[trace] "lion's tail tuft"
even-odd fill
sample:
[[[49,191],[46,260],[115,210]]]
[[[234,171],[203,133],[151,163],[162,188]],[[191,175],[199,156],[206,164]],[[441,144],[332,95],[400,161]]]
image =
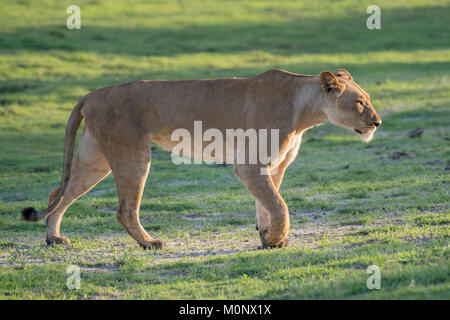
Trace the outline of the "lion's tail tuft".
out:
[[[39,221],[38,212],[34,207],[27,207],[23,209],[21,213],[22,214],[22,218],[27,221]]]

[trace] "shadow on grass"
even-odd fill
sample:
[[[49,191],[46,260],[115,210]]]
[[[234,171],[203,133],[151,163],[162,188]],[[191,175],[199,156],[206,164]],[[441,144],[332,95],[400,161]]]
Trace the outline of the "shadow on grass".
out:
[[[319,53],[357,53],[388,50],[410,51],[420,49],[448,49],[448,27],[445,23],[448,19],[448,7],[432,7],[385,9],[383,13],[382,30],[368,30],[365,24],[367,16],[363,10],[360,14],[351,13],[345,18],[314,18],[291,20],[282,22],[274,21],[257,24],[243,24],[231,23],[227,25],[190,26],[180,29],[148,28],[127,28],[87,26],[78,31],[67,30],[65,26],[22,29],[17,29],[10,33],[0,34],[0,53],[12,53],[24,50],[41,52],[53,50],[91,52],[103,54],[122,54],[148,56],[168,56],[206,52],[229,53],[257,50],[278,54]]]
[[[181,282],[189,282],[195,286],[198,282],[202,282],[202,288],[219,288],[232,286],[239,282],[248,281],[248,287],[257,290],[251,298],[261,299],[336,298],[348,298],[372,293],[366,287],[367,274],[365,268],[375,263],[383,270],[383,292],[387,293],[395,288],[408,286],[413,278],[419,283],[423,283],[429,286],[445,283],[447,279],[446,271],[440,258],[428,259],[428,266],[421,266],[420,262],[425,258],[427,251],[437,244],[433,241],[419,245],[410,241],[385,242],[382,241],[355,247],[327,249],[308,251],[292,248],[285,249],[261,250],[254,252],[244,252],[232,257],[225,255],[203,261],[166,263],[137,270],[107,275],[106,278],[126,280],[134,286],[155,282],[167,286],[175,286]],[[89,281],[96,281],[95,276],[88,276]],[[262,284],[267,281],[273,283],[266,287]],[[404,255],[409,258],[395,260]],[[289,282],[284,281],[286,277],[290,278]],[[104,278],[98,281],[108,281]],[[277,281],[280,285],[274,286]]]
[[[267,65],[266,67],[254,68],[206,69],[201,68],[177,70],[162,70],[154,69],[141,71],[135,75],[124,77],[119,81],[111,77],[85,77],[81,80],[67,79],[62,80],[18,79],[0,82],[0,92],[2,96],[0,100],[0,116],[2,113],[8,114],[7,107],[14,104],[27,105],[29,100],[33,100],[37,96],[51,95],[52,102],[64,104],[71,100],[74,106],[82,98],[75,93],[70,92],[72,88],[83,89],[89,92],[105,87],[136,80],[164,80],[206,78],[237,77],[252,77],[262,73],[271,68],[281,68],[291,72],[303,74],[318,74],[324,70],[334,70],[340,68],[344,68],[350,71],[357,82],[369,80],[373,81],[378,80],[380,84],[387,79],[402,80],[415,76],[426,76],[430,70],[435,70],[434,75],[447,74],[450,69],[450,64],[443,62],[429,62],[423,63],[411,62],[403,63],[381,62],[359,64],[349,63],[336,64],[332,63],[310,63],[279,65]],[[378,96],[373,96],[372,99],[387,97],[403,98],[412,97],[422,94],[417,88],[401,90],[391,88]],[[441,95],[446,93],[446,88],[427,89],[427,95]],[[209,77],[212,73],[215,77]],[[70,111],[71,107],[66,109]]]

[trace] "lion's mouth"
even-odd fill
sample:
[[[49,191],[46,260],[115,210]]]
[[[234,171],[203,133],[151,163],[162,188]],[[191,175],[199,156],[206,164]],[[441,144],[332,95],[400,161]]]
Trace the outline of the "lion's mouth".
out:
[[[369,142],[372,140],[374,133],[377,130],[375,129],[372,130],[368,128],[364,128],[363,130],[357,129],[353,129],[353,130],[360,138],[363,142]]]

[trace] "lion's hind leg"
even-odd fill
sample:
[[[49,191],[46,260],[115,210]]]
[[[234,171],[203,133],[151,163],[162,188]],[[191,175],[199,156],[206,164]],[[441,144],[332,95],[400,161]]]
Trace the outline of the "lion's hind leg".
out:
[[[140,223],[139,214],[140,203],[148,174],[150,166],[151,152],[151,141],[140,141],[122,145],[124,146],[120,153],[106,154],[112,169],[114,178],[116,182],[119,199],[119,205],[116,214],[118,220],[129,234],[137,241],[140,246],[144,248],[159,249],[165,246],[165,241],[152,238],[146,231]]]
[[[105,157],[98,147],[97,143],[91,135],[86,126],[78,148],[75,162],[72,167],[68,186],[63,196],[63,200],[54,212],[46,218],[47,229],[46,240],[47,244],[69,244],[70,242],[67,237],[60,235],[60,225],[64,214],[68,207],[77,199],[86,193],[110,173],[111,170]],[[49,198],[50,204],[60,188],[58,188],[51,192]]]

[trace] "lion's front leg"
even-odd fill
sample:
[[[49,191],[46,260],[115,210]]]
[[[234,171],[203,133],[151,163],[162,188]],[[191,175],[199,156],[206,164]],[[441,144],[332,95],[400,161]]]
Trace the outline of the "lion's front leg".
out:
[[[269,222],[269,212],[267,212],[261,204],[256,199],[255,203],[256,209],[256,224],[255,226],[257,231],[261,230],[265,230],[268,228]]]
[[[268,228],[269,220],[269,212],[265,209],[263,205],[256,200],[255,202],[256,208],[256,230],[265,230]],[[279,191],[282,180],[283,180],[284,174],[289,164],[291,163],[292,159],[289,157],[283,161],[275,171],[275,173],[271,174],[270,177],[277,191]]]
[[[260,235],[263,247],[282,247],[287,244],[286,237],[289,230],[289,214],[287,206],[278,191],[278,187],[269,175],[261,175],[260,167],[256,165],[234,165],[235,172],[242,182],[254,197],[257,203],[261,207],[258,212],[258,217],[257,221]]]
[[[270,174],[270,179],[271,179],[276,190],[279,191],[285,172],[287,168],[292,162],[294,160],[299,148],[299,144],[285,155],[287,156],[284,159],[274,171],[274,173]],[[258,231],[263,230],[267,230],[269,225],[269,218],[270,214],[258,200],[255,201],[256,209],[256,228]]]

